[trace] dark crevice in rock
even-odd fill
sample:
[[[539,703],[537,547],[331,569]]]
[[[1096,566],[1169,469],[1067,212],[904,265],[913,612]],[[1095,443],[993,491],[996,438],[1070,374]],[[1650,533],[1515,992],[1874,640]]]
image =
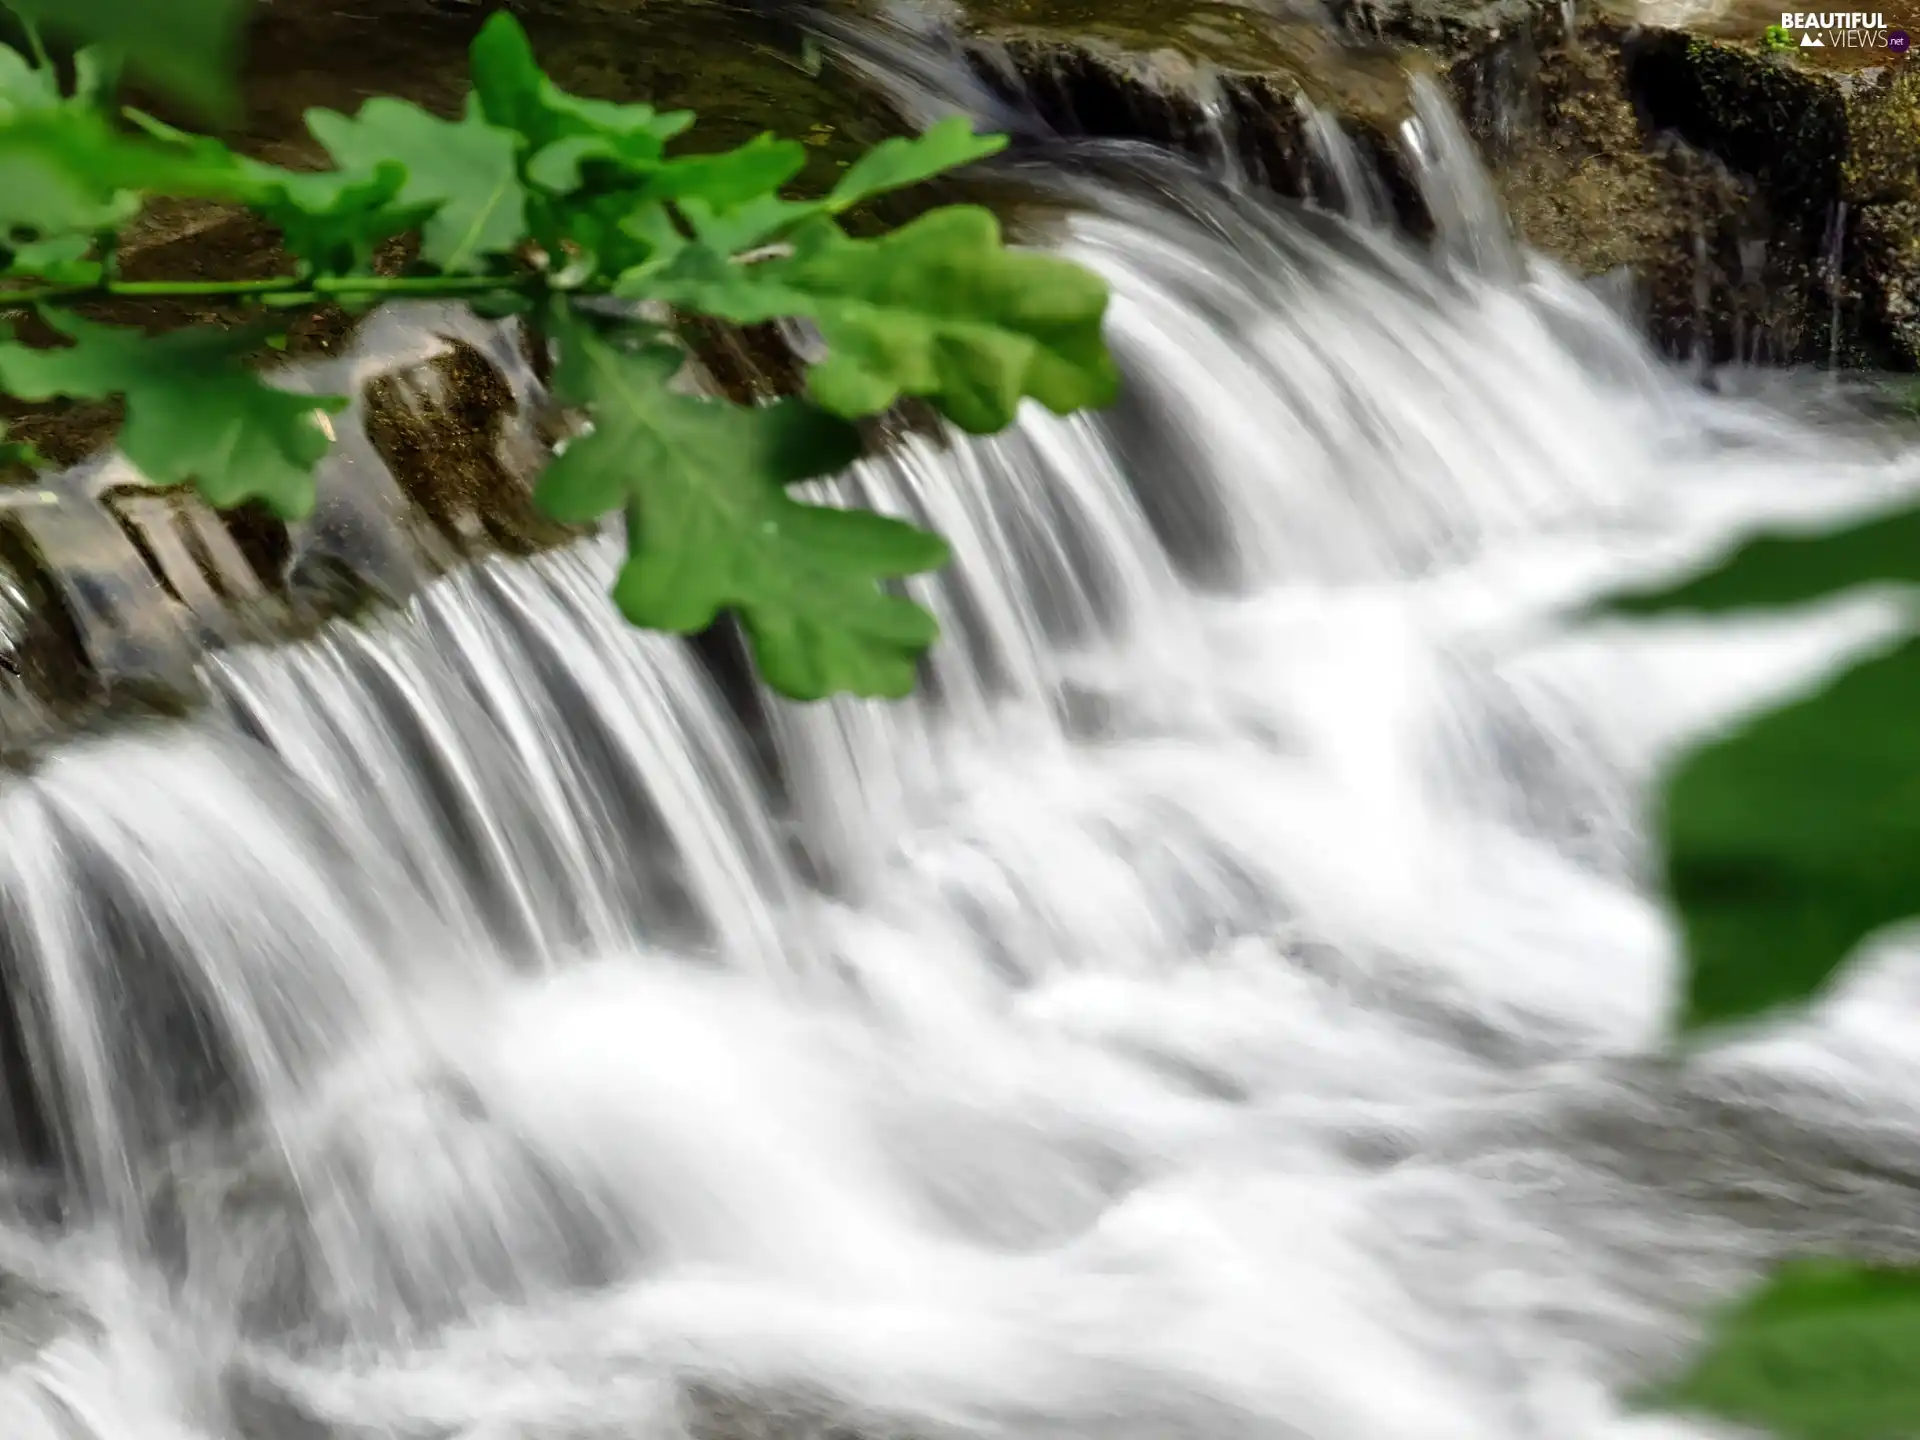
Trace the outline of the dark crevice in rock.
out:
[[[1847,120],[1838,95],[1799,71],[1767,63],[1669,31],[1651,31],[1628,37],[1624,46],[1628,91],[1654,132],[1670,132],[1760,183],[1784,219],[1821,221],[1840,197],[1840,164],[1846,152]]]
[[[976,74],[1005,100],[1027,106],[1050,128],[1063,135],[1153,143],[1184,152],[1204,162],[1225,160],[1278,194],[1297,200],[1332,194],[1338,185],[1308,134],[1304,92],[1285,77],[1199,69],[1164,55],[1141,57],[1101,48],[1082,48],[1051,40],[1015,38],[970,46],[967,54]],[[1394,220],[1418,239],[1428,234],[1432,225],[1405,159],[1388,128],[1377,122],[1336,114],[1335,118],[1373,170],[1392,207]]]

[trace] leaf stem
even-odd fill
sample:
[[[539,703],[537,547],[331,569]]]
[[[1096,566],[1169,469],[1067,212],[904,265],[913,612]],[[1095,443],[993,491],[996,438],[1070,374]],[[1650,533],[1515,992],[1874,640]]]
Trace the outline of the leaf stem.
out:
[[[107,298],[205,298],[268,299],[288,303],[309,303],[340,296],[409,296],[426,298],[537,290],[546,277],[530,271],[502,276],[447,276],[401,277],[356,276],[295,278],[291,277],[241,281],[127,281],[110,278],[88,284],[0,290],[0,309]]]

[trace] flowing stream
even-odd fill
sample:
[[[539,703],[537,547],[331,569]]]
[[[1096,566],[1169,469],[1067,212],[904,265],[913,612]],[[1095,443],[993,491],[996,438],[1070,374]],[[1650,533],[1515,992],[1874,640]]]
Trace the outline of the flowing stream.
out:
[[[1069,202],[1053,243],[1109,275],[1126,398],[1103,417],[1029,416],[992,441],[907,437],[838,485],[947,533],[956,563],[919,588],[948,631],[912,701],[740,708],[685,644],[626,630],[607,600],[609,545],[467,569],[385,621],[210,662],[216,706],[197,719],[76,742],[0,786],[0,960],[8,995],[13,1164],[0,1207],[0,1434],[11,1440],[737,1440],[753,1437],[1424,1440],[1700,1435],[1691,1423],[1633,1411],[1632,1388],[1679,1358],[1703,1311],[1772,1257],[1814,1247],[1920,1254],[1920,986],[1891,950],[1810,1021],[1674,1062],[1660,1054],[1675,966],[1645,844],[1654,779],[1673,748],[1888,631],[1871,596],[1793,623],[1623,628],[1579,616],[1611,584],[1693,563],[1758,521],[1868,505],[1920,482],[1920,451],[1817,376],[1707,387],[1656,360],[1597,294],[1513,247],[1453,120],[1430,93],[1408,138],[1443,234],[1430,255],[1357,218],[1256,201],[1154,152],[1089,146],[1032,173]]]

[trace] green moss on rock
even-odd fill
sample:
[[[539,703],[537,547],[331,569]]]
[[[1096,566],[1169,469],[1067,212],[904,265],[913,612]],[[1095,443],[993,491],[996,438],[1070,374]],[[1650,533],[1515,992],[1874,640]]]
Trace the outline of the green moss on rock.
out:
[[[1845,197],[1856,204],[1881,204],[1920,199],[1920,68],[1901,62],[1840,78],[1848,119],[1849,142],[1843,159],[1842,190]]]

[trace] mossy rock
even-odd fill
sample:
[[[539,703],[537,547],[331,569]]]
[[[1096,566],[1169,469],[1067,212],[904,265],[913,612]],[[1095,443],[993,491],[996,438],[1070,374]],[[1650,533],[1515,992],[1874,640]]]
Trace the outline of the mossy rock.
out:
[[[1795,288],[1806,298],[1806,334],[1786,357],[1897,371],[1920,368],[1920,346],[1901,296],[1910,293],[1911,262],[1902,236],[1911,236],[1912,203],[1920,198],[1920,71],[1898,58],[1877,65],[1861,63],[1870,52],[1830,52],[1809,64],[1798,51],[1770,52],[1756,40],[1654,30],[1629,43],[1628,87],[1649,128],[1719,162],[1749,192],[1755,214],[1749,230],[1769,248],[1776,288]]]
[[[1329,109],[1379,167],[1403,224],[1420,234],[1427,222],[1396,144],[1413,72],[1442,75],[1482,151],[1521,238],[1585,275],[1628,269],[1638,277],[1649,333],[1669,353],[1707,359],[1920,369],[1910,313],[1909,204],[1920,199],[1920,71],[1868,51],[1827,51],[1813,65],[1762,47],[1763,22],[1743,13],[1723,22],[1724,35],[1645,26],[1617,0],[1335,0],[1331,28],[1319,17],[1204,0],[1157,5],[1138,0],[968,0],[957,24],[993,76],[989,54],[1011,65],[1041,116],[1066,132],[1154,140],[1212,155],[1225,137],[1246,169],[1287,195],[1321,194],[1298,100]]]

